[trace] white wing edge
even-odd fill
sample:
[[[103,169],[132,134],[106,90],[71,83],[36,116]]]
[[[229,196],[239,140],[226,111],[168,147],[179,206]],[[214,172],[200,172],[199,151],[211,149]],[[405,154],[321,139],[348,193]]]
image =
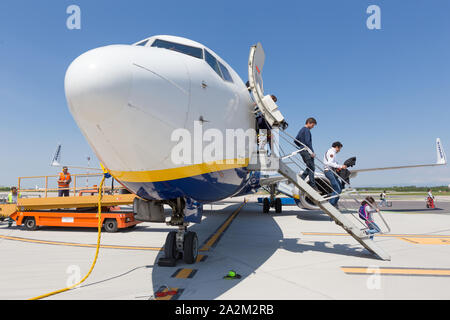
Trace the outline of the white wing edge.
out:
[[[436,163],[430,164],[409,165],[388,167],[372,168],[362,169],[350,170],[351,174],[351,177],[355,177],[358,173],[363,172],[380,171],[387,170],[404,169],[408,168],[431,167],[442,166],[447,164],[447,159],[440,138],[436,138],[436,143],[437,159]]]

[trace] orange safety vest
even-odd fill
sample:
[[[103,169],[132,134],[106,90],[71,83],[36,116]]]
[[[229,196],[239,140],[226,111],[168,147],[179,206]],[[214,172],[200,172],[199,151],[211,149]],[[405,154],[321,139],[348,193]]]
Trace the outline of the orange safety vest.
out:
[[[69,181],[71,177],[70,173],[66,173],[68,174],[66,175],[62,172],[60,172],[59,175],[59,180],[63,180],[65,182],[58,182],[58,187],[61,188],[68,188],[69,186]]]

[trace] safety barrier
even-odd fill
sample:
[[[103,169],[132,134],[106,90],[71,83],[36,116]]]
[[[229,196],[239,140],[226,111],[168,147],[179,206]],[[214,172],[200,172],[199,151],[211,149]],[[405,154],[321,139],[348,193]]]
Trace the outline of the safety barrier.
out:
[[[59,175],[48,175],[44,176],[33,176],[19,177],[17,187],[19,193],[26,197],[25,193],[32,194],[27,197],[34,196],[48,198],[46,197],[53,196],[52,193],[57,193],[61,188],[49,186],[53,183],[53,184],[57,185],[57,180],[59,179]],[[98,182],[95,183],[89,186],[89,179],[95,179],[100,181],[104,174],[99,173],[94,173],[92,174],[89,173],[85,174],[71,174],[72,180],[71,187],[62,190],[69,190],[70,195],[74,196],[89,193],[96,194]],[[109,194],[117,193],[125,189],[121,185],[117,186],[114,186],[114,179],[112,179],[111,186],[102,186],[102,193]],[[34,184],[38,180],[35,189],[23,186],[28,182],[29,185],[31,180],[34,180]],[[86,179],[86,186],[80,186],[80,179]],[[42,187],[37,186],[41,183]]]

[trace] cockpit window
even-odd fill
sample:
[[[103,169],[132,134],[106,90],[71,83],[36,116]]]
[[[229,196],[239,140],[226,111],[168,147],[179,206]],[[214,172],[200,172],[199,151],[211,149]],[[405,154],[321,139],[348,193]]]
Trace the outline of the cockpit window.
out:
[[[222,63],[218,61],[218,63],[222,72],[222,73],[224,80],[231,82],[233,82],[233,80],[228,70]]]
[[[135,45],[137,46],[145,46],[148,42],[148,40],[146,40],[141,42],[137,44]]]
[[[200,48],[185,45],[167,41],[158,39],[156,40],[155,40],[151,46],[154,47],[163,48],[171,50],[185,54],[201,59],[203,59],[203,50]]]
[[[205,51],[205,59],[206,61],[218,75],[222,78],[222,75],[219,67],[218,62],[215,57],[206,50]]]

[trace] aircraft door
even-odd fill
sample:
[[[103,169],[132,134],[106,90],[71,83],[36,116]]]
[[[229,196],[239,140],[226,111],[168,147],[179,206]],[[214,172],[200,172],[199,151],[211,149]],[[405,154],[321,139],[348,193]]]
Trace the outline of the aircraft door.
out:
[[[258,44],[252,47],[251,50],[249,60],[249,79],[252,92],[255,98],[261,100],[264,96],[264,92],[262,74],[265,61],[265,53],[261,43],[258,42]]]
[[[260,42],[256,45],[251,47],[249,59],[249,65],[248,69],[250,88],[256,103],[259,109],[267,121],[272,127],[277,127],[282,125],[284,121],[284,117],[278,109],[278,107],[269,94],[264,97],[264,92],[262,74],[265,61],[265,53]]]

